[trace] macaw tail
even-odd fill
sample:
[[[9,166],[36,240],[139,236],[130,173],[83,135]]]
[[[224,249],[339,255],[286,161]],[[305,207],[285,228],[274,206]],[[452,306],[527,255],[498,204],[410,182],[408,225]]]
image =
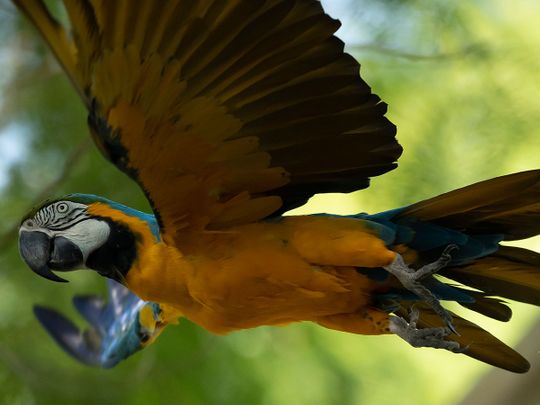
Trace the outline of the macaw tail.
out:
[[[540,254],[526,249],[499,245],[499,241],[511,241],[532,237],[540,233],[540,169],[496,178],[453,191],[434,198],[417,203],[404,209],[395,216],[395,222],[419,222],[437,225],[453,235],[447,236],[445,243],[437,248],[429,245],[440,244],[430,231],[423,235],[419,231],[407,245],[425,255],[429,261],[447,244],[456,243],[460,250],[454,254],[449,266],[441,271],[441,275],[482,291],[487,295],[498,296],[540,306]],[[476,303],[463,304],[469,308],[501,321],[510,320],[511,312],[502,310],[500,303],[479,300],[477,296]]]
[[[458,331],[459,335],[452,334],[445,339],[458,342],[464,350],[463,354],[494,366],[518,373],[524,373],[528,371],[530,367],[529,363],[524,357],[491,334],[477,325],[449,311],[453,318],[453,324]],[[409,301],[400,302],[401,305],[399,310],[395,311],[395,314],[407,319],[413,306],[420,311],[420,317],[416,325],[420,329],[446,326],[438,314],[428,305],[421,303],[416,303]]]
[[[499,245],[499,242],[528,238],[540,234],[540,169],[500,177],[474,184],[403,208],[374,215],[368,218],[393,228],[395,232],[394,246],[404,249],[416,267],[436,259],[447,245],[454,244],[460,249],[452,254],[452,261],[439,274],[464,286],[454,286],[434,280],[428,287],[439,299],[456,301],[467,308],[500,321],[508,321],[513,313],[499,297],[540,306],[540,254],[526,249]],[[453,314],[455,326],[461,336],[452,336],[447,338],[459,342],[462,347],[468,347],[465,354],[490,364],[515,372],[526,372],[530,365],[523,357],[481,328]],[[402,300],[399,292],[393,298],[400,303],[400,308],[393,312],[404,317],[413,305],[420,309],[419,327],[444,326],[442,320],[426,305],[415,303],[413,299]],[[479,291],[472,291],[466,287],[471,287]]]
[[[394,217],[397,219],[411,217],[421,221],[433,223],[452,229],[463,231],[469,235],[499,234],[503,236],[503,240],[508,241],[528,238],[540,234],[540,170],[532,170],[494,178],[452,191],[430,199],[419,202],[403,209]]]

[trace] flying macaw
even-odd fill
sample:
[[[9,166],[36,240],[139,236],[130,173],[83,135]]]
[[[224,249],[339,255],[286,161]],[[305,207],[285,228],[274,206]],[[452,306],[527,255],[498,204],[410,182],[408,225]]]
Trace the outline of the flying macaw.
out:
[[[509,371],[526,372],[530,365],[522,356],[476,325],[444,309],[440,300],[452,301],[502,322],[510,319],[511,311],[498,297],[540,305],[540,255],[529,250],[499,245],[501,241],[523,239],[540,233],[540,169],[492,179],[401,208],[377,214],[282,216],[286,211],[304,204],[315,193],[354,191],[368,187],[370,178],[394,169],[402,150],[395,138],[396,128],[384,115],[387,107],[358,75],[359,64],[343,50],[343,43],[333,35],[340,23],[326,15],[317,0],[211,0],[143,1],[135,7],[121,1],[65,0],[69,29],[52,16],[42,0],[14,0],[43,36],[86,105],[91,135],[102,154],[141,186],[152,206],[153,216],[97,196],[76,194],[45,202],[22,219],[19,235],[20,254],[34,272],[53,281],[65,281],[53,272],[87,268],[120,283],[143,300],[159,304],[166,323],[184,316],[216,335],[259,326],[311,321],[327,328],[358,334],[395,334],[416,347],[434,347],[465,354]],[[437,278],[437,273],[460,284]]]
[[[119,362],[147,346],[153,342],[167,324],[163,317],[163,313],[159,304],[146,302],[140,299],[120,284],[110,279],[107,281],[108,293],[108,302],[97,296],[75,296],[72,302],[80,314],[89,322],[92,327],[81,332],[74,323],[57,311],[48,307],[39,305],[34,305],[34,313],[43,326],[63,350],[84,364],[106,368],[114,367]]]

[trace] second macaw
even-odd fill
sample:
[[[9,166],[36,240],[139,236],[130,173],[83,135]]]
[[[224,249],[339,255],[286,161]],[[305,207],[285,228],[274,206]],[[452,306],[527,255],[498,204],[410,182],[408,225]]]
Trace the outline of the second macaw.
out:
[[[333,36],[340,24],[325,15],[318,0],[216,1],[146,1],[136,8],[124,2],[65,1],[70,32],[50,14],[44,2],[37,0],[14,1],[40,31],[88,107],[90,132],[103,155],[143,187],[155,215],[146,214],[97,196],[76,194],[48,201],[27,215],[21,223],[19,242],[22,257],[34,272],[51,280],[64,281],[53,272],[87,268],[124,285],[142,299],[156,303],[173,318],[183,316],[214,333],[222,334],[245,328],[308,321],[339,331],[372,335],[394,333],[414,346],[436,347],[462,353],[515,372],[525,372],[529,362],[483,329],[447,311],[439,301],[447,299],[499,320],[509,320],[511,312],[497,296],[540,305],[540,255],[527,250],[498,245],[502,241],[534,237],[540,231],[540,171],[530,171],[489,180],[405,207],[380,214],[287,216],[281,214],[306,202],[316,192],[347,192],[368,187],[369,179],[395,168],[401,149],[395,138],[395,127],[384,116],[386,107],[358,75],[359,64],[343,51],[343,43]],[[437,273],[461,283],[459,287],[433,277]]]
[[[120,284],[112,280],[107,280],[108,294],[107,301],[95,295],[82,296],[78,295],[73,298],[73,305],[91,326],[82,331],[71,321],[60,312],[47,306],[34,305],[34,313],[42,325],[63,350],[84,364],[106,368],[110,368],[153,342],[168,323],[167,315],[158,304],[143,301]]]

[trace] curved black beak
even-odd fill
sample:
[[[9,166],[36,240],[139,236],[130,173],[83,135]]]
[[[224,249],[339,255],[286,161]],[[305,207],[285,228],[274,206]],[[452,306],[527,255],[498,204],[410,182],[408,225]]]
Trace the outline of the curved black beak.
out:
[[[65,238],[61,237],[57,237],[51,240],[49,236],[42,232],[36,231],[21,231],[19,237],[19,249],[21,256],[28,266],[37,274],[47,279],[58,282],[68,282],[51,271],[51,268],[58,270],[69,270],[82,263],[82,253],[74,244]]]
[[[52,247],[48,264],[49,268],[59,271],[67,271],[74,270],[83,264],[83,255],[79,248],[72,242],[68,239],[60,236],[61,237],[55,237],[52,241]]]

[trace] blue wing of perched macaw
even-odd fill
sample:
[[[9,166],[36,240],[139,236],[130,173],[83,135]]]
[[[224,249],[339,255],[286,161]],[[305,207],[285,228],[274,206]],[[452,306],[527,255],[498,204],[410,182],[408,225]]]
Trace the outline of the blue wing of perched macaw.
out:
[[[73,357],[84,364],[106,368],[111,368],[120,362],[146,346],[160,333],[164,325],[159,323],[161,310],[158,304],[144,301],[115,281],[108,280],[108,302],[97,296],[74,296],[73,301],[74,306],[91,326],[82,331],[70,320],[61,313],[53,309],[38,305],[34,305],[34,313],[42,325],[61,348]],[[155,321],[152,327],[145,325],[141,316],[142,311],[149,311]]]

